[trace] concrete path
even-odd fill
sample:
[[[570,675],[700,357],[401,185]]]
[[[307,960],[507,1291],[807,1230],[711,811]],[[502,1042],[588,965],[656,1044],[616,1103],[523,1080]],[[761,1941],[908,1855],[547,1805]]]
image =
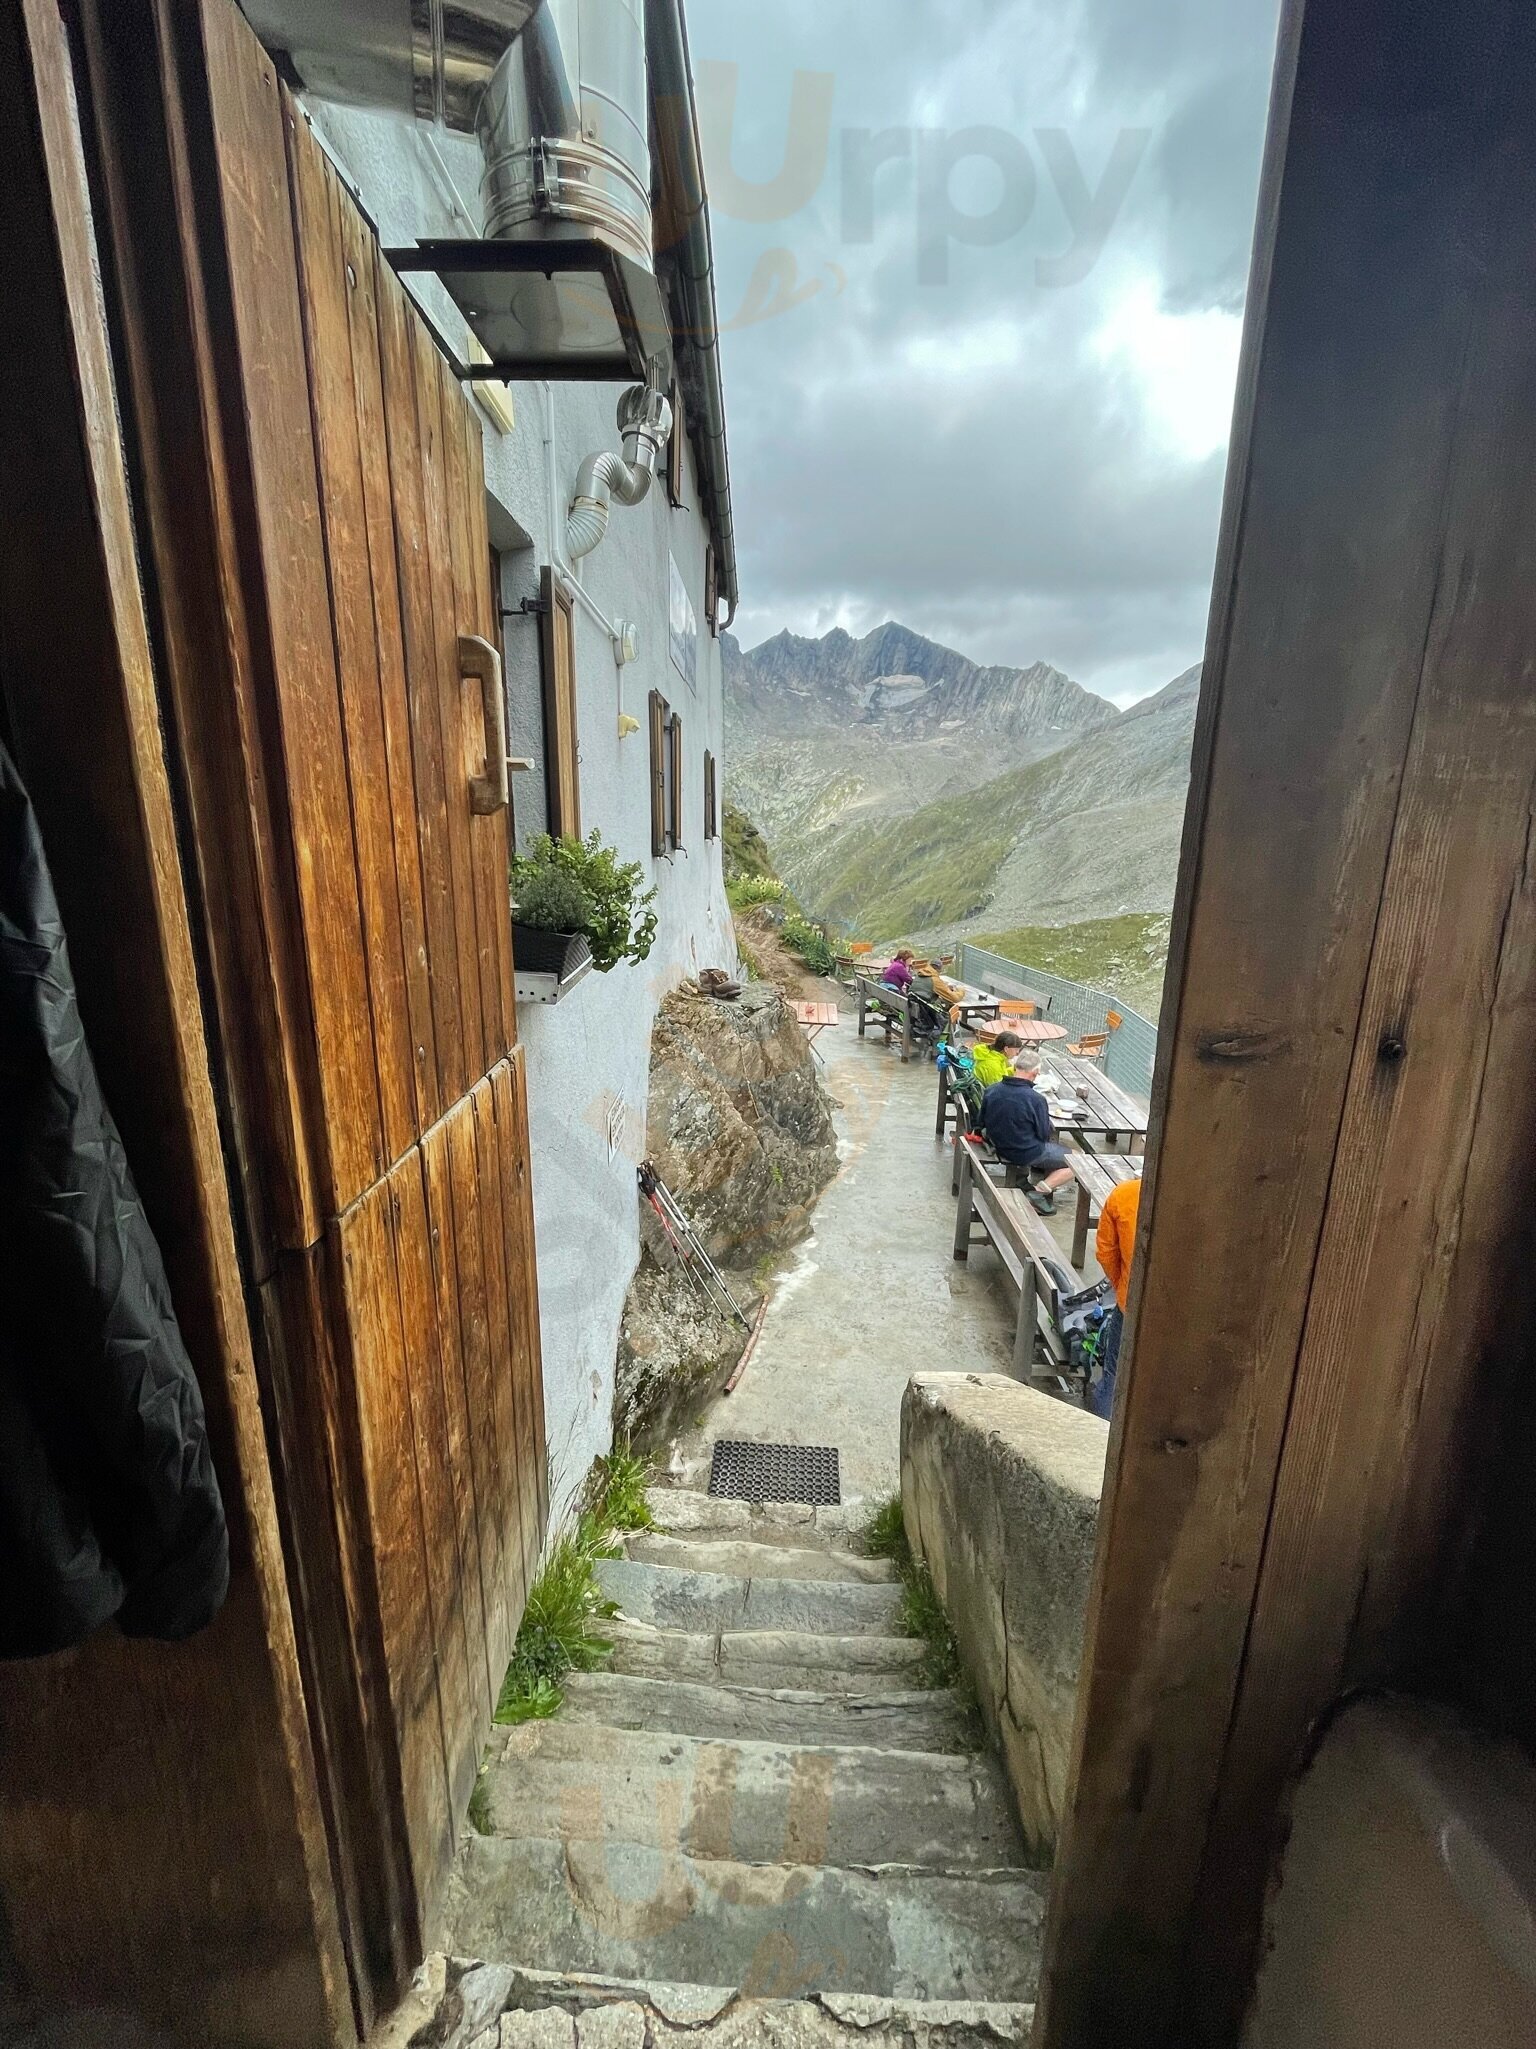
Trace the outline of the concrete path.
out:
[[[721,1437],[839,1446],[844,1501],[884,1499],[899,1486],[899,1404],[910,1373],[918,1369],[1011,1373],[1016,1297],[1001,1262],[989,1248],[976,1249],[964,1266],[952,1260],[955,1203],[950,1191],[950,1152],[934,1140],[937,1076],[931,1060],[902,1061],[875,1036],[858,1039],[853,1014],[845,1010],[840,1025],[820,1035],[826,1085],[836,1102],[842,1168],[816,1210],[814,1231],[776,1283],[761,1337],[736,1392],[720,1399],[678,1446],[672,1469],[676,1479],[705,1486],[713,1443]],[[1070,1200],[1064,1196],[1054,1228],[1066,1258],[1070,1245]]]

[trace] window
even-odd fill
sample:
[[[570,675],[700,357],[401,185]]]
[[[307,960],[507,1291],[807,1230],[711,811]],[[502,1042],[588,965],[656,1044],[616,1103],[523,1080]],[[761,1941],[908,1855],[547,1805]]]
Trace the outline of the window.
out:
[[[665,699],[653,689],[649,697],[649,717],[651,844],[653,856],[662,856],[668,852],[667,827],[668,819],[667,798],[668,726],[669,710]]]
[[[704,757],[704,837],[706,841],[718,838],[718,819],[715,756],[706,750]]]
[[[682,719],[675,712],[670,715],[668,739],[668,837],[673,848],[680,848],[684,842],[683,817],[684,764],[682,741]]]
[[[683,505],[687,438],[684,420],[681,387],[674,381],[670,396],[672,412],[672,427],[668,446],[667,479],[668,498],[673,508],[679,508]]]
[[[651,796],[651,834],[653,855],[662,856],[682,846],[684,838],[682,808],[683,783],[682,722],[659,692],[651,691],[649,701]]]
[[[574,658],[574,635],[571,600],[558,583],[551,567],[543,569],[541,583],[541,639],[546,787],[548,830],[553,836],[581,837],[576,676]]]
[[[706,544],[705,563],[705,610],[707,630],[712,637],[717,637],[719,630],[718,620],[719,604],[717,560],[713,544]]]

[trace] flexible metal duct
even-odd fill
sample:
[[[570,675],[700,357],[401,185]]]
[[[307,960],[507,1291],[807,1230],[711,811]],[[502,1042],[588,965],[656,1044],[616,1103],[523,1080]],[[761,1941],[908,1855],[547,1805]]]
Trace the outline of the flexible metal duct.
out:
[[[607,529],[611,498],[630,506],[640,503],[647,494],[668,441],[672,420],[671,406],[665,396],[641,385],[625,392],[619,402],[617,423],[624,443],[624,454],[601,450],[583,459],[566,524],[566,553],[572,563],[601,544]]]

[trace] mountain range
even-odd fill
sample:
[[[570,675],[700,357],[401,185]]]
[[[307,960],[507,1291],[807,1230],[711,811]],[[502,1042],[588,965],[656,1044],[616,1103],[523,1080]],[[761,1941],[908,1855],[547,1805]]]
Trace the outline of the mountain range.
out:
[[[909,938],[925,946],[1014,927],[1065,927],[1167,912],[1171,905],[1200,671],[1194,668],[1123,712],[1044,662],[1026,668],[982,667],[892,621],[859,640],[838,629],[817,640],[781,633],[747,652],[722,635],[730,794],[762,830],[781,873],[810,912],[876,941]]]

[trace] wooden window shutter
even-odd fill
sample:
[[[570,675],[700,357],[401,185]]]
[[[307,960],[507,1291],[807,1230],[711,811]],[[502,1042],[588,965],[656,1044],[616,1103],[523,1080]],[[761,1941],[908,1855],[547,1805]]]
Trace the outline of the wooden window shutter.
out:
[[[550,567],[544,567],[541,582],[541,637],[546,789],[549,834],[581,838],[577,704],[572,604]]]
[[[683,817],[684,763],[682,743],[682,720],[674,711],[670,721],[670,762],[671,778],[668,830],[670,842],[673,847],[681,847],[684,842]]]
[[[653,857],[667,853],[666,782],[667,706],[660,693],[653,690],[649,697],[649,721],[651,846]]]
[[[705,805],[704,835],[706,840],[714,840],[718,835],[718,825],[715,757],[707,750],[704,757],[704,783]]]
[[[706,543],[705,562],[705,611],[708,630],[712,637],[718,637],[718,617],[719,605],[717,560],[714,545]]]
[[[667,486],[670,503],[675,509],[683,506],[687,438],[684,420],[681,386],[674,382],[670,396],[672,411],[672,426],[668,447]]]

